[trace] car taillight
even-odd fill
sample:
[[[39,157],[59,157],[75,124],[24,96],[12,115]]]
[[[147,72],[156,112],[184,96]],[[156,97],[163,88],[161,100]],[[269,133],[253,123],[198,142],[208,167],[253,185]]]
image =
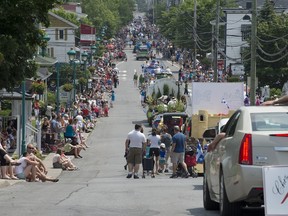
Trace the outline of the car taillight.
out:
[[[250,134],[245,134],[242,140],[240,148],[239,157],[239,164],[251,165],[253,164],[252,157],[252,135]]]
[[[288,137],[288,134],[270,134],[270,136],[281,137]]]

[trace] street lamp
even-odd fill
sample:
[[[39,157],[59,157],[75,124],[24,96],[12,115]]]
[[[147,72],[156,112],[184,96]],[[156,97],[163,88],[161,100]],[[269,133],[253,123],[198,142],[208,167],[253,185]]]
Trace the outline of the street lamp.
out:
[[[86,70],[86,64],[88,57],[88,55],[86,51],[85,51],[81,54],[81,58],[84,63],[84,70],[86,81],[86,91],[88,91],[88,76]],[[92,59],[92,54],[91,57]]]
[[[72,48],[66,53],[68,54],[70,63],[73,63],[73,102],[77,101],[76,100],[76,65],[75,61],[76,55],[76,51]]]
[[[90,63],[92,67],[94,53],[96,52],[97,48],[94,43],[93,45],[92,43],[91,48],[91,62]]]

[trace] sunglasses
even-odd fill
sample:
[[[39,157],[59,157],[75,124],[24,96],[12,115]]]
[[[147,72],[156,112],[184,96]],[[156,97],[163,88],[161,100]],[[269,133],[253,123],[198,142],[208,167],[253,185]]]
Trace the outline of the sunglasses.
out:
[[[32,147],[28,147],[28,149],[35,149]]]

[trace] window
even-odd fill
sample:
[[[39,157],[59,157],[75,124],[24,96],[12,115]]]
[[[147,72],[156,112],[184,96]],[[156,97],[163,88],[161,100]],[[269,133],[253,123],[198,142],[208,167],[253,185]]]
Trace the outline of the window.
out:
[[[64,39],[64,30],[59,30],[59,39],[62,40]]]
[[[227,123],[224,127],[222,131],[222,132],[226,132],[226,136],[233,136],[235,132],[239,117],[240,117],[241,112],[239,111],[238,111],[234,113],[230,118]]]
[[[288,131],[288,113],[252,113],[251,116],[252,126],[252,130],[255,131]]]
[[[246,41],[250,38],[251,32],[251,25],[249,24],[244,24],[242,25],[241,26],[242,40],[242,41]]]

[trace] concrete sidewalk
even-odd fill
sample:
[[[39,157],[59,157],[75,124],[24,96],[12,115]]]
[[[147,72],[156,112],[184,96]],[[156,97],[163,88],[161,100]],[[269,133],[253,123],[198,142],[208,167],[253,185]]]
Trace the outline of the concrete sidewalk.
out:
[[[62,169],[57,169],[53,168],[52,164],[54,153],[50,153],[48,154],[42,154],[46,157],[45,158],[43,161],[43,163],[47,169],[48,173],[48,176],[55,178],[58,178],[62,172]],[[27,182],[24,180],[12,180],[0,179],[0,188],[2,188],[6,187],[11,186],[20,182]],[[92,131],[88,133],[83,133],[82,132],[83,138],[84,136],[86,143],[88,139],[90,134],[92,133]]]

